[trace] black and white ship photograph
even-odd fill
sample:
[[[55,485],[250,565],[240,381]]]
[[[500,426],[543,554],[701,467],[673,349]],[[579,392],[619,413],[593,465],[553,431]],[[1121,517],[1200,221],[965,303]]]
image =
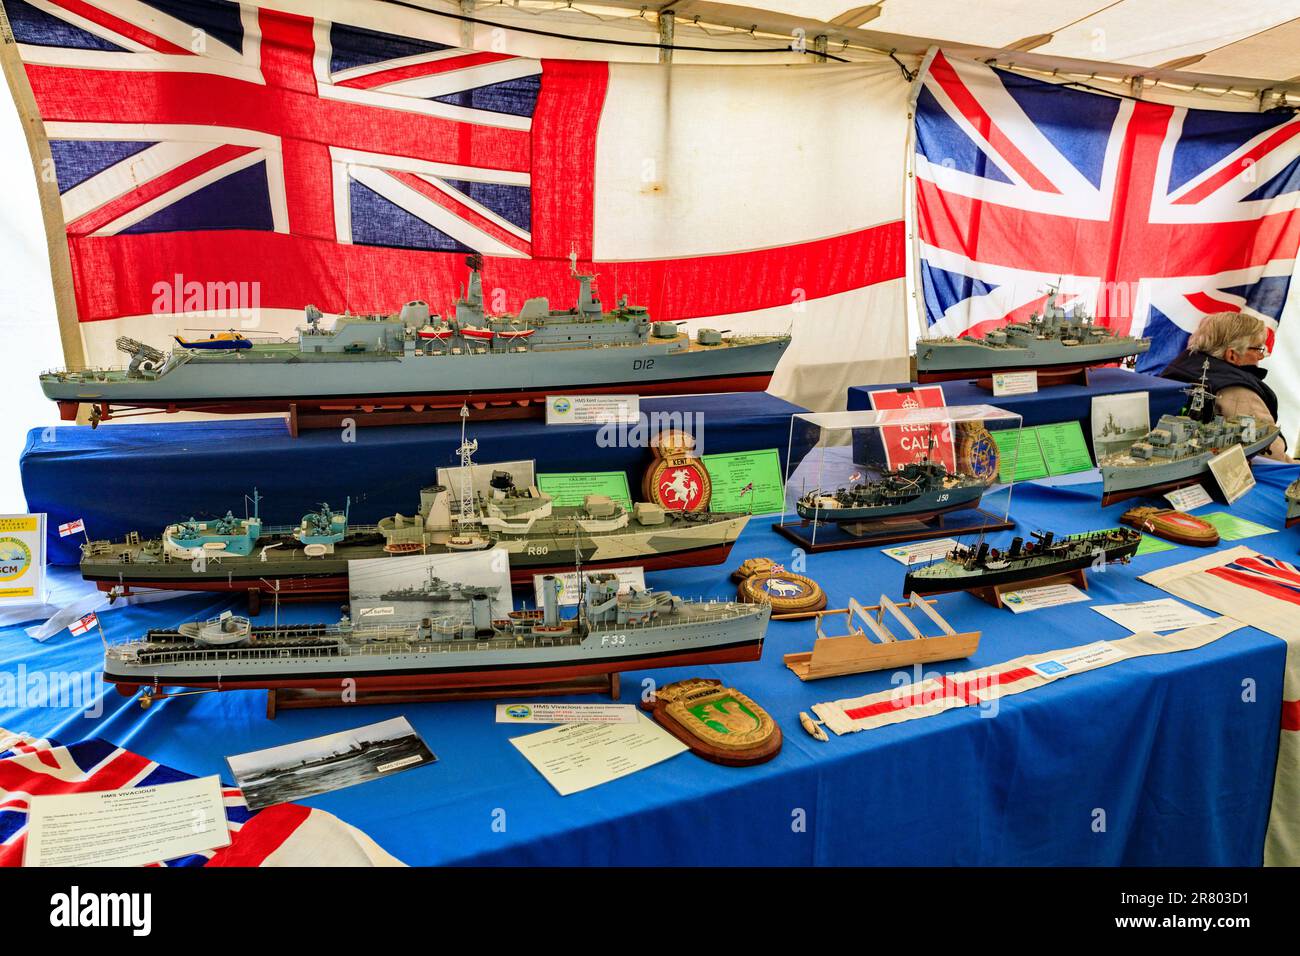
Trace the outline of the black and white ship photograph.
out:
[[[437,758],[404,716],[385,721],[279,746],[227,757],[227,761],[250,809],[255,810],[349,787],[405,770],[435,762]]]
[[[349,593],[351,616],[355,624],[384,624],[446,618],[467,619],[475,601],[485,601],[490,605],[491,619],[504,619],[513,610],[508,552],[500,547],[483,551],[443,554],[417,554],[406,556],[349,561]]]
[[[1099,457],[1125,451],[1135,442],[1145,437],[1150,429],[1149,395],[1144,392],[1105,395],[1093,397],[1091,407],[1092,439],[1095,456]]]

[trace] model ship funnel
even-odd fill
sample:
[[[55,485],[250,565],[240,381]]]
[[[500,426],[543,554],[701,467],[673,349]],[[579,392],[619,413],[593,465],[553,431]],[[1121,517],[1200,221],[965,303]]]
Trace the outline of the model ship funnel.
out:
[[[553,575],[544,575],[543,580],[543,624],[549,627],[556,627],[559,622],[557,584],[557,578]]]
[[[475,633],[479,635],[492,633],[491,601],[486,593],[480,591],[473,594],[470,599],[471,623]]]

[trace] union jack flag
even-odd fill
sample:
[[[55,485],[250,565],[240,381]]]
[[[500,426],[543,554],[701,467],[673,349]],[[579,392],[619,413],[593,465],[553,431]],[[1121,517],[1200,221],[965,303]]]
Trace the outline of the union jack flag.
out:
[[[192,779],[191,775],[175,770],[96,738],[65,746],[56,741],[0,730],[0,866],[22,866],[28,806],[32,796],[106,791],[147,786]],[[229,846],[158,864],[166,866],[362,865],[400,865],[365,835],[326,812],[294,804],[277,805],[257,812],[249,810],[239,789],[222,788],[231,841]]]
[[[1207,569],[1208,574],[1279,600],[1294,604],[1300,604],[1300,570],[1290,563],[1264,555],[1250,555],[1221,566]]]
[[[1024,319],[1044,305],[1049,285],[1061,284],[1061,305],[1081,307],[1120,333],[1151,337],[1152,346],[1138,368],[1160,370],[1180,351],[1204,314],[1241,310],[1266,321],[1272,337],[1288,293],[1300,237],[1300,122],[1291,111],[1249,113],[1183,108],[1106,96],[1029,78],[934,53],[915,92],[915,203],[924,316],[931,335],[958,335]]]

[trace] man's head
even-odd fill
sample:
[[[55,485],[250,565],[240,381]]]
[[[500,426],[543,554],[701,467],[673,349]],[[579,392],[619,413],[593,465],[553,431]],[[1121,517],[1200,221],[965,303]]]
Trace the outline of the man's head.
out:
[[[1267,328],[1261,320],[1239,312],[1220,312],[1205,316],[1189,340],[1189,348],[1240,366],[1255,365],[1268,355],[1267,346]]]

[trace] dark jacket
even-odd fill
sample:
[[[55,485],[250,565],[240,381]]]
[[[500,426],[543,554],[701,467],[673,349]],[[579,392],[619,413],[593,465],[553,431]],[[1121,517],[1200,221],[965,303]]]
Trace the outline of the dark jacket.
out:
[[[1264,381],[1268,371],[1257,366],[1239,366],[1201,352],[1184,350],[1161,373],[1162,377],[1182,382],[1195,383],[1200,381],[1203,366],[1208,358],[1207,389],[1216,396],[1220,391],[1231,386],[1238,386],[1248,389],[1258,395],[1268,409],[1275,422],[1278,414],[1278,400],[1276,394]]]

